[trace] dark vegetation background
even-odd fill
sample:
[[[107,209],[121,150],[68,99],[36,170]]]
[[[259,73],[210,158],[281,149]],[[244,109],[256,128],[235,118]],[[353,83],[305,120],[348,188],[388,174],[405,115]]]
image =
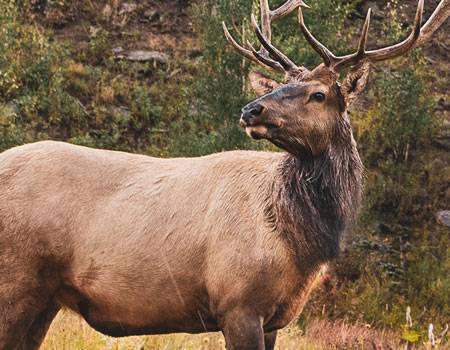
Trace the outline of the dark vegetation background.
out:
[[[229,48],[222,35],[221,21],[226,20],[236,36],[255,41],[249,29],[249,15],[258,8],[251,0],[158,1],[84,0],[0,0],[0,151],[25,143],[45,139],[62,140],[81,145],[142,153],[154,156],[195,156],[234,149],[274,149],[270,144],[252,142],[238,127],[239,109],[253,97],[245,78],[251,66]],[[338,262],[324,279],[298,322],[303,329],[312,318],[344,319],[374,327],[400,329],[403,337],[413,343],[425,338],[428,323],[433,323],[438,330],[450,321],[450,246],[449,229],[436,220],[436,212],[450,208],[450,127],[448,93],[449,43],[447,23],[424,49],[388,63],[379,64],[373,68],[370,86],[362,102],[354,108],[351,115],[360,151],[367,169],[366,197],[362,214]],[[337,53],[345,53],[353,48],[368,6],[374,10],[370,47],[391,43],[402,39],[412,23],[416,1],[310,0],[311,10],[305,11],[305,18],[312,31]],[[320,62],[300,34],[294,14],[275,26],[274,40],[291,58],[311,68]],[[166,55],[152,60],[136,62],[115,57],[122,48],[122,55],[133,49],[156,51]],[[405,327],[405,310],[410,305],[414,325]],[[426,1],[427,17],[439,1]],[[278,5],[283,1],[273,0],[270,5]]]

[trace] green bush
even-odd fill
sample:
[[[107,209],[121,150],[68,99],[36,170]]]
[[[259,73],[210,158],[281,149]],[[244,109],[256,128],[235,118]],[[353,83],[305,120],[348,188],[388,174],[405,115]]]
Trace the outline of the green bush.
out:
[[[432,113],[435,103],[434,99],[429,94],[432,78],[420,52],[416,52],[399,62],[399,66],[389,66],[374,76],[375,83],[373,89],[374,96],[372,106],[366,114],[360,118],[357,124],[357,130],[363,154],[368,166],[379,166],[382,162],[391,161],[396,164],[405,163],[413,156],[416,149],[431,139],[434,132],[434,119]]]
[[[5,147],[9,147],[15,144],[47,137],[50,135],[57,138],[70,136],[73,129],[85,124],[85,115],[78,102],[67,91],[63,71],[63,64],[68,52],[61,46],[50,43],[45,34],[34,26],[20,22],[17,8],[14,1],[1,0],[1,6],[4,11],[0,16],[0,80],[0,103],[5,111],[6,106],[14,112],[13,129],[10,124],[2,124],[2,134],[11,141],[5,143]],[[14,137],[17,130],[21,130],[20,137]]]
[[[163,114],[169,115],[170,108],[164,108],[166,103],[173,103],[171,97],[166,95],[164,67],[158,67],[145,63],[118,62],[113,59],[109,42],[109,33],[102,27],[91,27],[89,44],[87,48],[74,52],[72,48],[51,40],[51,34],[35,24],[30,24],[25,21],[24,9],[11,0],[0,0],[0,5],[4,10],[0,15],[0,90],[0,151],[22,143],[51,138],[97,147],[154,153],[162,153],[154,148],[153,129],[165,129]],[[158,147],[162,148],[168,142],[158,139]],[[22,5],[31,9],[32,2],[27,2]],[[56,2],[54,6],[66,6]]]

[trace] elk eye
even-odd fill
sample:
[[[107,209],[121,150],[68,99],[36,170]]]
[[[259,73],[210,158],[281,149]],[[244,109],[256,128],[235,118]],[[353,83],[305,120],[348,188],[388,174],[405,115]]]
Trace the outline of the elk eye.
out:
[[[321,92],[317,92],[311,95],[311,99],[316,100],[314,101],[322,102],[324,101],[326,96],[325,95],[325,94]]]

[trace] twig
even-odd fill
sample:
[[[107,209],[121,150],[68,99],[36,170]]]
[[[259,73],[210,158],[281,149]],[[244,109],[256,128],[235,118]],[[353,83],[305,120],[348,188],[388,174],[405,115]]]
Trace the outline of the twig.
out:
[[[446,336],[449,330],[449,326],[447,323],[446,326],[444,329],[441,333],[439,337],[439,343],[442,344],[445,339]]]
[[[432,323],[430,323],[428,329],[428,338],[431,345],[431,347],[433,347],[434,348],[436,344],[434,333],[434,327]]]

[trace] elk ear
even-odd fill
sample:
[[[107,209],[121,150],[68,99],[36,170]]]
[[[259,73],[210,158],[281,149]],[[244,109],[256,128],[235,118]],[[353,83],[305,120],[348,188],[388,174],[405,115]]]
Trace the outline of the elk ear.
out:
[[[367,84],[370,69],[370,65],[367,61],[359,65],[350,70],[345,79],[341,87],[341,92],[344,98],[347,109],[355,100],[364,90]]]
[[[250,72],[249,77],[250,83],[253,89],[258,96],[262,96],[267,94],[271,92],[279,86],[280,86],[280,84],[274,80],[273,80],[266,76],[261,73],[255,71],[251,71],[253,72]]]

